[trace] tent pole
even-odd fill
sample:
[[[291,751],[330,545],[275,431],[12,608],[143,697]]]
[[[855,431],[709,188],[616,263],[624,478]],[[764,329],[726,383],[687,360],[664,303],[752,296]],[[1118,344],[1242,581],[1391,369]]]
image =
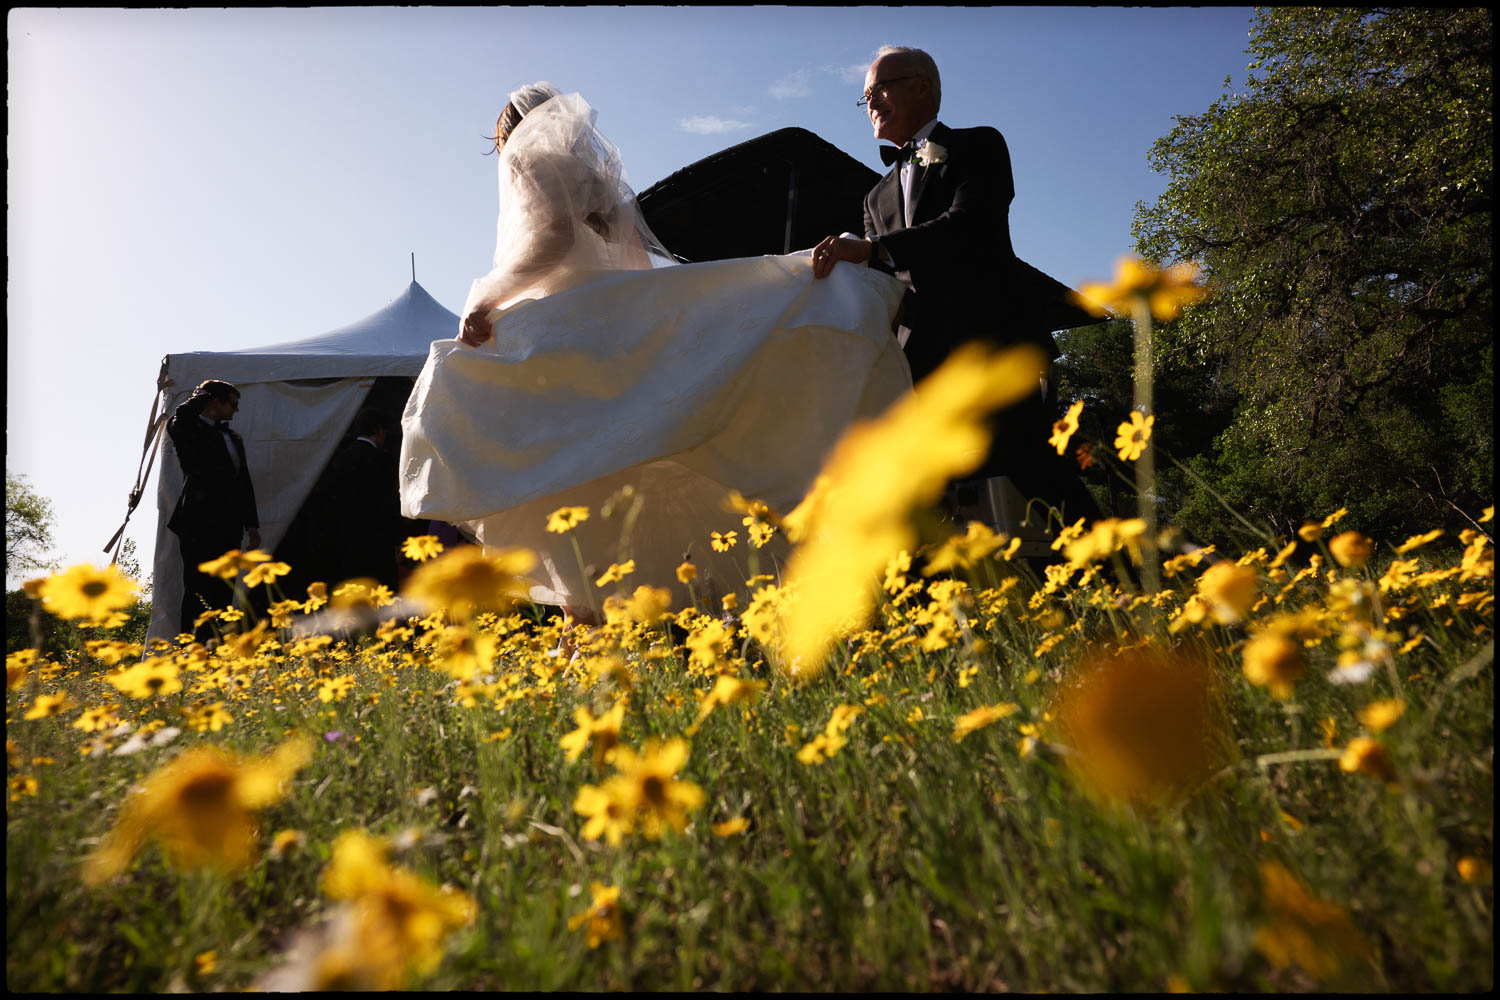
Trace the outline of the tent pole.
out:
[[[412,251],[411,257],[412,283],[416,282],[415,274],[414,255]]]

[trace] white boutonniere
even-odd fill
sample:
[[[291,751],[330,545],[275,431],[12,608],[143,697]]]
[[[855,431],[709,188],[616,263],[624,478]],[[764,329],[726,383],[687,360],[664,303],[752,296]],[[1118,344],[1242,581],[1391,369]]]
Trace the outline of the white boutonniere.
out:
[[[923,140],[917,146],[912,158],[915,164],[925,167],[941,164],[947,160],[948,152],[946,148],[929,140]]]

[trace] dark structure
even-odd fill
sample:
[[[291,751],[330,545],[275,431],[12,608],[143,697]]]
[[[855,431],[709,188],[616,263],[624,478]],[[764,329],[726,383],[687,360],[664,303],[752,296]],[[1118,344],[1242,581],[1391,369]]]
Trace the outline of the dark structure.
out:
[[[880,178],[878,173],[808,130],[790,126],[744,142],[680,169],[638,195],[638,202],[649,226],[671,252],[688,262],[785,253],[810,248],[826,236],[843,232],[863,233],[862,200]],[[1071,301],[1071,289],[1017,258],[1011,286],[1017,290],[1017,301],[1008,305],[1011,321],[1046,333],[1100,322]]]

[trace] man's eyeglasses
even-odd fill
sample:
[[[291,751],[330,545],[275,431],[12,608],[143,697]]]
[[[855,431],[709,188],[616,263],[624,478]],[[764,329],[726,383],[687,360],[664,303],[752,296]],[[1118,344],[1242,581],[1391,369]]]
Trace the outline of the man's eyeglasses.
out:
[[[908,75],[888,79],[877,83],[864,93],[856,103],[856,107],[865,107],[873,100],[883,100],[888,96],[890,85],[904,80],[913,79],[918,75]]]

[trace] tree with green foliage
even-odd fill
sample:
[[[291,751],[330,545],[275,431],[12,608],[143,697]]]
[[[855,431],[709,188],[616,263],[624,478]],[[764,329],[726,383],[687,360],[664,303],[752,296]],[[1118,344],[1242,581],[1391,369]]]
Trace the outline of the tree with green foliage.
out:
[[[1192,532],[1212,537],[1234,527],[1224,505],[1287,532],[1305,519],[1347,506],[1353,526],[1388,537],[1444,524],[1455,527],[1492,500],[1493,450],[1492,236],[1492,26],[1487,8],[1358,9],[1277,8],[1257,10],[1249,53],[1254,59],[1244,93],[1227,93],[1202,114],[1186,117],[1151,149],[1151,163],[1171,181],[1156,204],[1136,206],[1137,253],[1154,261],[1195,260],[1203,266],[1215,296],[1159,330],[1154,344],[1160,379],[1207,378],[1205,405],[1228,412],[1229,420],[1208,449],[1184,462],[1198,475],[1181,478],[1181,507],[1169,513]]]
[[[56,560],[47,554],[53,543],[52,534],[54,515],[50,500],[36,492],[23,475],[6,470],[6,522],[5,533],[7,578],[19,578],[26,575],[50,571],[56,568]]]

